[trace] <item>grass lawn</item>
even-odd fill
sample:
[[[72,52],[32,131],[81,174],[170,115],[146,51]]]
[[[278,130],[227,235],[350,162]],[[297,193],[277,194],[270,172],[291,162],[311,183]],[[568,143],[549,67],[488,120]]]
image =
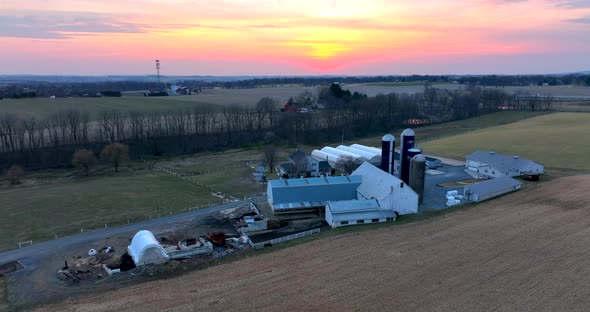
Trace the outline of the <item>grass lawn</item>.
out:
[[[519,155],[539,162],[548,167],[579,169],[590,169],[590,165],[586,159],[590,152],[590,146],[587,137],[590,132],[590,113],[556,113],[535,117],[504,125],[481,129],[466,133],[423,143],[421,145],[427,153],[458,158],[463,158],[477,149],[488,150],[494,150],[500,153],[512,155]]]
[[[0,189],[2,218],[0,218],[0,250],[16,248],[18,242],[30,240],[41,241],[54,238],[55,234],[60,236],[79,233],[81,228],[88,230],[103,228],[105,223],[111,226],[127,223],[128,218],[132,222],[163,215],[185,211],[187,208],[220,201],[204,189],[175,177],[146,170],[134,172],[130,171],[115,175],[67,178],[36,184],[25,183],[25,186]]]
[[[484,128],[513,123],[521,120],[546,114],[546,112],[507,111],[483,115],[478,117],[428,126],[411,128],[416,132],[416,143],[419,147],[423,147],[424,142],[439,138],[460,134]],[[382,135],[373,137],[348,141],[345,141],[345,144],[352,144],[357,143],[372,146],[380,147]],[[396,130],[393,134],[398,141],[402,130]],[[425,150],[426,154],[432,152]]]

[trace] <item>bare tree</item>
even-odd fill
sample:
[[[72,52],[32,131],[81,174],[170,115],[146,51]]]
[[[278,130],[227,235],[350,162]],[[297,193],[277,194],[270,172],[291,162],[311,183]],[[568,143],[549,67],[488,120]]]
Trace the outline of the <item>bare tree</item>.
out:
[[[24,169],[20,166],[16,165],[12,165],[7,171],[6,173],[12,185],[20,184],[20,178],[25,175],[24,174]]]
[[[302,157],[297,159],[293,159],[292,161],[293,167],[293,171],[292,173],[296,176],[301,177],[305,177],[308,170],[308,164],[307,155],[306,157]]]
[[[277,151],[275,146],[273,145],[267,145],[263,148],[264,156],[264,161],[268,168],[269,167],[271,173],[272,173],[276,164],[277,160]]]
[[[315,100],[314,95],[309,90],[305,90],[296,96],[295,100],[296,102],[298,107],[307,108],[311,107],[314,104]]]
[[[89,150],[85,149],[81,149],[81,150],[76,151],[73,156],[72,163],[74,166],[80,168],[84,170],[85,176],[88,176],[88,172],[90,167],[94,165],[96,162],[96,158],[93,152]]]
[[[115,171],[118,172],[118,168],[121,163],[129,159],[129,153],[128,146],[123,144],[117,143],[113,143],[104,147],[102,151],[100,156],[101,160],[110,163],[115,167]]]
[[[341,155],[338,159],[335,165],[335,168],[340,171],[346,174],[346,175],[350,175],[353,171],[357,169],[360,164],[353,157],[345,155]]]

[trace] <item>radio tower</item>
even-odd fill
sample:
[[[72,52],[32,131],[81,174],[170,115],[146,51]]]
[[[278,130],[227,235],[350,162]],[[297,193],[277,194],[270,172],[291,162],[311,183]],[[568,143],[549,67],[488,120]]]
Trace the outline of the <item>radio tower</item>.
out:
[[[159,86],[160,83],[160,62],[159,60],[155,60],[157,73],[157,80]]]

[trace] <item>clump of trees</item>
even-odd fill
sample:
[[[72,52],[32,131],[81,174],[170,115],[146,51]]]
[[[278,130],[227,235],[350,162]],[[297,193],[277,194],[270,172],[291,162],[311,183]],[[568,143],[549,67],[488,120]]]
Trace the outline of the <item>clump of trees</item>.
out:
[[[76,151],[73,156],[72,163],[74,166],[83,169],[84,171],[85,176],[89,176],[89,169],[95,164],[97,160],[95,156],[94,152],[91,151],[87,149],[83,149]]]
[[[277,154],[277,150],[275,146],[273,145],[267,145],[263,148],[263,152],[264,162],[269,169],[271,173],[272,173],[276,164],[278,159]]]
[[[360,163],[353,158],[353,157],[346,155],[340,155],[335,165],[335,169],[336,169],[347,175],[349,175],[360,166]]]
[[[24,177],[24,169],[20,166],[16,165],[13,165],[7,170],[6,174],[11,184],[14,185],[20,184],[20,180],[23,175]]]
[[[116,172],[118,172],[118,168],[121,164],[129,159],[129,151],[128,146],[123,144],[118,143],[114,143],[108,145],[104,147],[100,155],[101,160],[108,163],[112,164],[114,167]]]

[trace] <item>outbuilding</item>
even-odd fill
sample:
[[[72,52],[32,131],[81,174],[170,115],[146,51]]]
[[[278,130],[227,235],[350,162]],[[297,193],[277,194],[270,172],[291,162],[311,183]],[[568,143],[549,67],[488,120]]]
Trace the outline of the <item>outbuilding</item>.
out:
[[[514,156],[499,154],[494,151],[485,151],[479,150],[466,157],[466,171],[476,178],[484,179],[491,178],[524,176],[529,177],[533,180],[538,180],[539,176],[544,173],[544,166],[531,160],[514,155]]]
[[[330,201],[326,206],[326,211],[325,218],[327,223],[333,228],[349,225],[371,223],[375,223],[395,220],[395,213],[391,210],[384,210],[380,209],[379,204],[376,199],[369,199],[367,200]]]
[[[365,162],[351,174],[351,177],[362,177],[362,183],[357,190],[357,197],[359,200],[368,199],[376,199],[381,209],[396,212],[401,215],[414,213],[418,213],[418,194],[405,183],[396,177],[382,170],[367,162]]]
[[[522,183],[512,178],[508,177],[501,177],[499,178],[491,179],[469,185],[464,187],[464,197],[468,199],[473,202],[478,202],[492,198],[507,193],[517,190],[521,188]]]
[[[300,210],[324,208],[328,201],[350,200],[357,199],[357,188],[361,185],[362,177],[358,176],[336,176],[332,177],[307,178],[293,179],[269,180],[267,187],[267,200],[274,213],[286,212]]]
[[[141,230],[135,234],[128,248],[128,253],[132,258],[136,266],[139,266],[151,264],[161,264],[167,262],[169,258],[163,247],[159,243],[151,232],[147,230]]]

